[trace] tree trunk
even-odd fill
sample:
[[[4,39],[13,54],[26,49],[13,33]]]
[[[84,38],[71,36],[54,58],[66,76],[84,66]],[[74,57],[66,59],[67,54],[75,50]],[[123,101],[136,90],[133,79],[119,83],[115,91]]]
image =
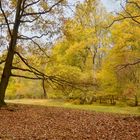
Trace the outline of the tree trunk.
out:
[[[13,51],[8,51],[8,53],[5,65],[1,79],[0,86],[0,106],[3,105],[5,105],[4,101],[6,89],[8,84],[11,73],[12,61],[13,61],[14,53]]]
[[[42,83],[43,91],[44,95],[44,99],[47,99],[48,98],[47,93],[45,87],[45,80],[43,78]]]
[[[138,106],[138,98],[136,94],[135,97],[135,106]]]
[[[15,19],[14,26],[11,38],[11,40],[9,44],[8,54],[7,55],[6,62],[4,67],[3,72],[0,83],[0,106],[1,106],[5,105],[4,98],[5,98],[5,94],[8,84],[11,74],[12,64],[14,57],[15,50],[18,36],[18,30],[20,23],[20,16],[21,8],[22,0],[18,0],[16,11],[16,15]]]

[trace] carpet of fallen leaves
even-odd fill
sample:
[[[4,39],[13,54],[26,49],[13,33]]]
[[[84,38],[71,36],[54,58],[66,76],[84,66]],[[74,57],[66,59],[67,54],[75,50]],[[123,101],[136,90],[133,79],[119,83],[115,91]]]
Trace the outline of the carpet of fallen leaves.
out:
[[[76,110],[68,109],[53,107],[45,107],[25,105],[11,105],[7,108],[0,108],[0,140],[140,140],[140,116],[130,116],[114,114],[92,112],[80,110]]]

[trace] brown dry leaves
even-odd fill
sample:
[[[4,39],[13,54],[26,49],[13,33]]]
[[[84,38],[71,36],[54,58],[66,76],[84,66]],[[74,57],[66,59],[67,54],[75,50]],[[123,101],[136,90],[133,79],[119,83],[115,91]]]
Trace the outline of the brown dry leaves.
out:
[[[140,140],[140,117],[127,116],[105,113],[100,113],[92,112],[77,110],[66,109],[53,107],[45,107],[22,105],[10,105],[12,109],[0,109],[0,140]]]

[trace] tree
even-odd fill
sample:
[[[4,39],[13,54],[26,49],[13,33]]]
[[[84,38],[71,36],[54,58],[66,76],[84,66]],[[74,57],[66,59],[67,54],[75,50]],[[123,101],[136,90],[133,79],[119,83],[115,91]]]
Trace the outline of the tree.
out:
[[[107,39],[109,38],[109,31],[104,29],[103,27],[107,22],[109,19],[109,15],[104,7],[101,2],[102,1],[92,0],[88,0],[83,3],[84,4],[79,4],[77,7],[76,16],[75,18],[80,25],[86,30],[86,29],[90,30],[90,35],[89,33],[88,39],[91,41],[89,45],[88,43],[89,53],[90,57],[92,57],[92,69],[94,74],[94,78],[95,78],[97,73],[100,69],[102,65],[102,60],[105,54],[104,51],[109,43]]]
[[[100,72],[99,77],[101,82],[101,86],[104,92],[108,92],[109,94],[110,90],[112,94],[117,92],[118,95],[124,96],[127,98],[134,98],[135,100],[135,105],[138,105],[139,90],[140,74],[140,58],[140,50],[139,48],[140,40],[139,36],[140,32],[140,27],[137,23],[130,19],[126,19],[128,20],[123,20],[116,23],[111,27],[111,33],[112,47],[108,52],[106,59],[104,59],[104,63],[101,71]]]
[[[101,67],[102,60],[104,53],[103,49],[105,48],[105,45],[107,37],[107,31],[102,28],[102,26],[106,21],[108,16],[100,2],[95,0],[90,0],[80,4],[78,4],[76,8],[76,12],[74,17],[70,19],[65,20],[63,30],[63,35],[62,39],[57,42],[54,46],[52,50],[52,54],[51,58],[52,60],[46,70],[53,74],[55,74],[54,73],[64,78],[64,79],[68,79],[74,83],[75,85],[78,84],[82,85],[80,92],[84,92],[83,93],[79,95],[79,99],[81,95],[84,100],[89,96],[88,92],[90,92],[90,97],[92,97],[94,93],[94,91],[97,87],[95,76],[96,76],[96,73]],[[71,95],[76,96],[77,90],[73,89],[74,93],[70,93],[71,91],[72,90],[66,91]]]
[[[139,22],[140,16],[140,9],[139,0],[126,0],[124,1],[125,5],[125,7],[122,3],[121,5],[122,9],[122,12],[116,13],[118,16],[114,18],[114,19],[108,27],[111,27],[114,23],[124,20],[129,20],[127,19],[131,20],[137,24],[140,25],[140,20]]]
[[[18,44],[22,44],[22,39],[25,40],[30,40],[34,43],[42,50],[38,43],[35,42],[34,39],[38,39],[52,33],[45,31],[45,33],[41,32],[45,29],[42,27],[46,24],[51,26],[48,27],[50,27],[54,26],[50,23],[54,22],[49,20],[49,15],[52,19],[53,18],[53,14],[57,13],[61,10],[60,6],[64,0],[52,1],[47,3],[46,1],[38,0],[26,1],[28,0],[20,0],[4,1],[0,0],[0,11],[1,9],[0,16],[1,14],[0,23],[1,29],[3,30],[4,34],[3,36],[8,36],[8,39],[4,42],[8,41],[8,46],[7,55],[4,61],[0,63],[6,62],[5,63],[2,74],[0,85],[0,106],[5,105],[4,99],[5,97],[5,93],[9,80],[11,76],[25,78],[35,80],[39,80],[43,79],[43,81],[45,80],[49,80],[54,82],[58,80],[56,77],[53,77],[46,75],[37,69],[31,66],[30,65],[26,59],[17,50],[17,48]],[[26,69],[21,68],[13,67],[13,62],[15,55],[19,57],[20,59],[27,67]],[[31,73],[35,74],[36,77],[31,77],[13,74],[11,69],[17,69],[21,71],[27,71]],[[28,31],[25,29],[26,27],[29,31],[31,28],[32,32],[37,28],[38,29],[36,32],[39,36],[28,37],[24,35],[22,35],[23,31]],[[14,20],[10,17],[15,17],[15,19]],[[36,23],[36,26],[32,26],[35,25]]]

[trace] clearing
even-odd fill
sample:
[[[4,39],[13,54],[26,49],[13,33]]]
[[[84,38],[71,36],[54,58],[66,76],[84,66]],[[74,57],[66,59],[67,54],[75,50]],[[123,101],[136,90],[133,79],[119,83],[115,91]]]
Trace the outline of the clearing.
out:
[[[97,104],[97,103],[90,105],[76,105],[69,102],[64,102],[63,100],[53,99],[45,99],[47,100],[43,99],[17,99],[13,100],[8,100],[5,102],[12,103],[20,104],[37,105],[48,106],[61,107],[75,109],[86,110],[100,112],[106,112],[123,114],[140,115],[140,106],[136,107],[132,107],[128,106],[123,103],[124,104],[114,105],[116,106],[101,104]]]

